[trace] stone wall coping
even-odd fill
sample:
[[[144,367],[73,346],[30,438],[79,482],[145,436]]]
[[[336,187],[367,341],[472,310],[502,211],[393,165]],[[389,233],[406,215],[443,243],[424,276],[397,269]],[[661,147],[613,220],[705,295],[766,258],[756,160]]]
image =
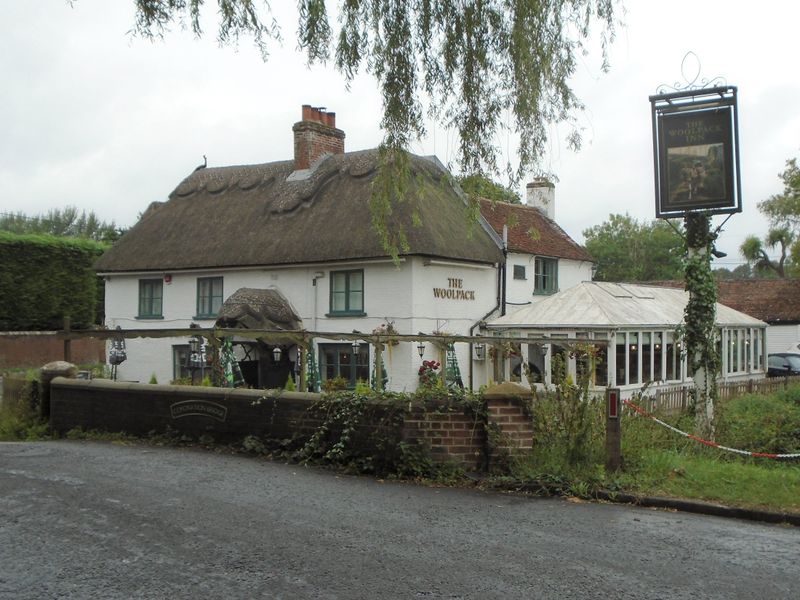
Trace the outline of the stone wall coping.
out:
[[[483,397],[488,400],[493,400],[506,398],[529,399],[533,399],[533,391],[515,382],[503,382],[503,383],[490,387],[483,393]]]
[[[238,398],[250,400],[265,398],[277,398],[304,401],[310,403],[316,402],[320,399],[321,395],[317,393],[277,390],[263,390],[198,386],[154,384],[115,381],[107,379],[82,380],[57,377],[51,383],[52,387],[63,388],[78,388],[94,390],[125,391],[144,393],[144,392],[184,396],[219,398],[221,395],[227,398]]]

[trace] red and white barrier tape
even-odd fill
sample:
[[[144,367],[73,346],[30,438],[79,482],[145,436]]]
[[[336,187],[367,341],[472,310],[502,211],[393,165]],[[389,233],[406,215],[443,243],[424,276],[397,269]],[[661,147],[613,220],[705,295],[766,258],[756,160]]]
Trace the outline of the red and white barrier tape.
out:
[[[683,436],[708,446],[742,455],[749,456],[776,459],[787,459],[800,458],[800,453],[783,454],[756,452],[749,451],[732,448],[718,444],[716,442],[705,440],[696,436],[680,430],[664,422],[629,400],[623,400],[623,403],[639,414],[651,419],[670,430]]]

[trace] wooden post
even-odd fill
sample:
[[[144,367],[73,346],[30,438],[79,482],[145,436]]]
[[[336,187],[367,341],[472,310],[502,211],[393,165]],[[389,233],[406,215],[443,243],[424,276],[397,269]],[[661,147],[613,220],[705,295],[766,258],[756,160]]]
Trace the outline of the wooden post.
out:
[[[65,337],[63,346],[64,362],[71,362],[71,339]],[[65,316],[63,321],[64,333],[69,334],[71,327],[71,320],[69,316]]]
[[[621,397],[619,388],[606,388],[606,395],[606,469],[610,472],[615,471],[620,469],[622,465],[621,446]]]
[[[305,345],[298,343],[297,348],[299,369],[297,390],[303,392],[307,391],[307,354]]]
[[[375,342],[375,366],[376,388],[378,392],[383,391],[383,384],[384,386],[383,377],[383,368],[382,353],[383,345],[379,342]]]

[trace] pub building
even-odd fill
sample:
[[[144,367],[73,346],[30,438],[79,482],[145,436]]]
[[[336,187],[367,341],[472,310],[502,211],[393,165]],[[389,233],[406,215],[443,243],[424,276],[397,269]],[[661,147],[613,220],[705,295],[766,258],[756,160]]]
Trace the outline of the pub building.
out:
[[[224,328],[286,330],[286,337],[256,338],[235,335],[224,342],[238,384],[258,388],[284,387],[289,376],[297,382],[302,364],[315,390],[333,382],[351,388],[359,381],[374,385],[379,377],[387,390],[412,391],[418,387],[422,361],[441,361],[448,383],[475,389],[503,377],[527,381],[527,370],[506,364],[507,376],[498,366],[505,354],[482,344],[455,343],[443,352],[432,343],[401,342],[385,345],[378,373],[375,348],[367,341],[328,339],[318,333],[490,335],[507,330],[527,335],[547,304],[576,286],[591,285],[593,259],[555,223],[555,187],[544,178],[529,183],[523,205],[480,200],[478,218],[468,219],[472,204],[436,157],[409,156],[410,179],[407,200],[395,203],[388,219],[390,231],[403,237],[398,258],[389,257],[372,222],[370,202],[380,160],[378,149],[344,152],[345,132],[336,127],[336,113],[304,104],[300,121],[293,125],[294,157],[283,161],[249,165],[198,167],[176,186],[166,201],[152,203],[133,227],[96,262],[96,269],[105,281],[105,325],[110,329]],[[639,381],[651,374],[672,378],[684,364],[670,357],[670,324],[659,321],[648,328],[633,329],[626,324],[570,327],[568,322],[534,330],[553,339],[599,335],[624,336],[623,355],[616,348],[596,382]],[[207,374],[201,369],[211,350],[201,336],[132,338],[126,341],[126,361],[116,366],[118,379],[130,381],[188,381]],[[556,342],[521,352],[548,380],[547,367],[561,346]],[[312,334],[312,345],[301,361],[293,331]],[[759,344],[764,340],[736,333],[736,344]],[[735,363],[740,370],[756,359],[748,358]],[[516,322],[523,313],[531,323]],[[758,330],[756,323],[739,330]]]

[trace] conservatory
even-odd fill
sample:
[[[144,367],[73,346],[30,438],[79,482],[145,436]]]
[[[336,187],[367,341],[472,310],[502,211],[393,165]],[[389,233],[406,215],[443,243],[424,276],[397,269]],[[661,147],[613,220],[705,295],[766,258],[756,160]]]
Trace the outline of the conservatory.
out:
[[[494,347],[490,353],[496,379],[505,379],[531,386],[552,384],[564,376],[576,381],[588,379],[592,388],[619,387],[630,393],[647,386],[654,387],[682,385],[692,381],[679,333],[688,294],[684,290],[642,285],[601,282],[584,282],[537,303],[525,306],[487,323],[484,332],[486,336],[498,335],[520,337],[520,343]],[[766,369],[766,323],[717,303],[716,318],[721,365],[720,381],[765,377]]]

